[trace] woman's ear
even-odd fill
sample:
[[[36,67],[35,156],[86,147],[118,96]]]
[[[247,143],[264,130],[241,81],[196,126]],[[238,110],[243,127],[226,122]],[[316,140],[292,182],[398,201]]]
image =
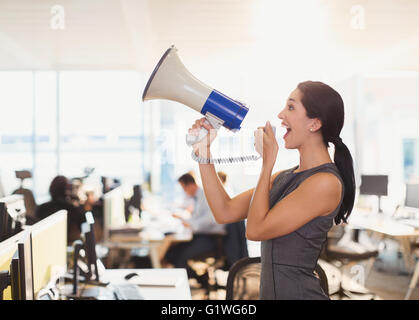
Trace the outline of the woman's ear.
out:
[[[322,123],[320,119],[318,118],[314,118],[313,120],[312,118],[311,124],[309,128],[309,129],[311,132],[315,132],[321,129],[322,125]]]

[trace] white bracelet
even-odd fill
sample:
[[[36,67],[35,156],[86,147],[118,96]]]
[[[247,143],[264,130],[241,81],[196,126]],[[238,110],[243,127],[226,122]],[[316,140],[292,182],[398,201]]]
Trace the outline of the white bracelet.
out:
[[[193,160],[201,164],[211,164],[211,159],[204,158],[196,155],[194,150],[193,149],[191,155]]]

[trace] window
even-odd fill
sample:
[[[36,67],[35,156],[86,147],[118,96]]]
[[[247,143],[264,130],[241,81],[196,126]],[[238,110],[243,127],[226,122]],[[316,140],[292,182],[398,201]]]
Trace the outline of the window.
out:
[[[419,172],[418,171],[416,158],[417,150],[417,139],[403,139],[403,160],[404,174],[404,178],[406,182],[409,182],[410,178],[414,177],[415,175],[417,176]]]
[[[59,171],[69,177],[75,177],[82,176],[84,167],[95,167],[95,174],[103,176],[117,177],[129,183],[136,184],[141,183],[143,179],[143,156],[141,151],[143,142],[143,130],[140,103],[142,84],[139,74],[135,72],[113,71],[68,71],[60,73],[60,107],[59,123],[60,139],[60,154]]]
[[[58,169],[57,144],[57,89],[56,82],[58,73],[49,71],[50,72],[34,72],[35,104],[34,123],[35,127],[34,151],[33,181],[34,183],[34,192],[37,196],[37,203],[42,202],[48,195],[48,191],[49,185],[53,178],[57,175]]]
[[[0,158],[1,178],[6,194],[9,194],[19,186],[19,181],[15,176],[15,170],[26,169],[32,169],[33,165],[33,76],[32,72],[0,72],[0,104],[2,112],[2,119],[0,127]]]
[[[126,71],[112,71],[20,72],[0,72],[0,103],[4,116],[0,130],[0,157],[1,181],[4,186],[4,194],[10,194],[20,185],[15,176],[14,170],[27,169],[32,171],[33,179],[24,185],[33,190],[40,203],[47,198],[50,181],[58,174],[63,174],[70,178],[83,176],[85,167],[94,167],[97,175],[119,178],[130,184],[143,183],[144,161],[144,124],[140,102],[140,92],[143,87],[143,79],[139,73]]]

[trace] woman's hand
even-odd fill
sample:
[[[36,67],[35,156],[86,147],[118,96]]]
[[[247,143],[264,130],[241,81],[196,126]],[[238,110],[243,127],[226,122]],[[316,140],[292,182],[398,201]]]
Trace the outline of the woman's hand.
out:
[[[258,153],[262,156],[263,160],[263,166],[272,169],[275,163],[278,151],[278,145],[271,125],[269,120],[264,127],[259,127],[255,132],[255,148]]]
[[[205,128],[209,133],[200,141],[193,145],[193,149],[196,155],[203,157],[208,159],[210,154],[210,148],[211,144],[217,135],[217,130],[212,127],[212,125],[205,121],[206,119],[204,116],[202,119],[196,120],[192,127],[188,131],[188,133],[194,135],[198,135],[201,128]]]

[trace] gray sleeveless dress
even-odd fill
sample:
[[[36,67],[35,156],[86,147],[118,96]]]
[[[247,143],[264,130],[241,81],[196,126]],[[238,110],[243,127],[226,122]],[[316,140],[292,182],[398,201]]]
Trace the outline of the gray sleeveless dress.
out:
[[[333,224],[333,219],[337,214],[342,203],[343,193],[339,205],[333,212],[326,216],[318,216],[292,233],[272,239],[261,242],[261,264],[260,299],[267,300],[283,299],[288,300],[318,300],[329,299],[321,288],[319,279],[313,273],[323,245],[326,240],[327,234]],[[298,166],[281,172],[274,180],[270,193],[270,208],[294,190],[306,179],[315,173],[326,172],[334,174],[343,183],[338,170],[334,163],[327,163],[304,171],[293,173]]]

